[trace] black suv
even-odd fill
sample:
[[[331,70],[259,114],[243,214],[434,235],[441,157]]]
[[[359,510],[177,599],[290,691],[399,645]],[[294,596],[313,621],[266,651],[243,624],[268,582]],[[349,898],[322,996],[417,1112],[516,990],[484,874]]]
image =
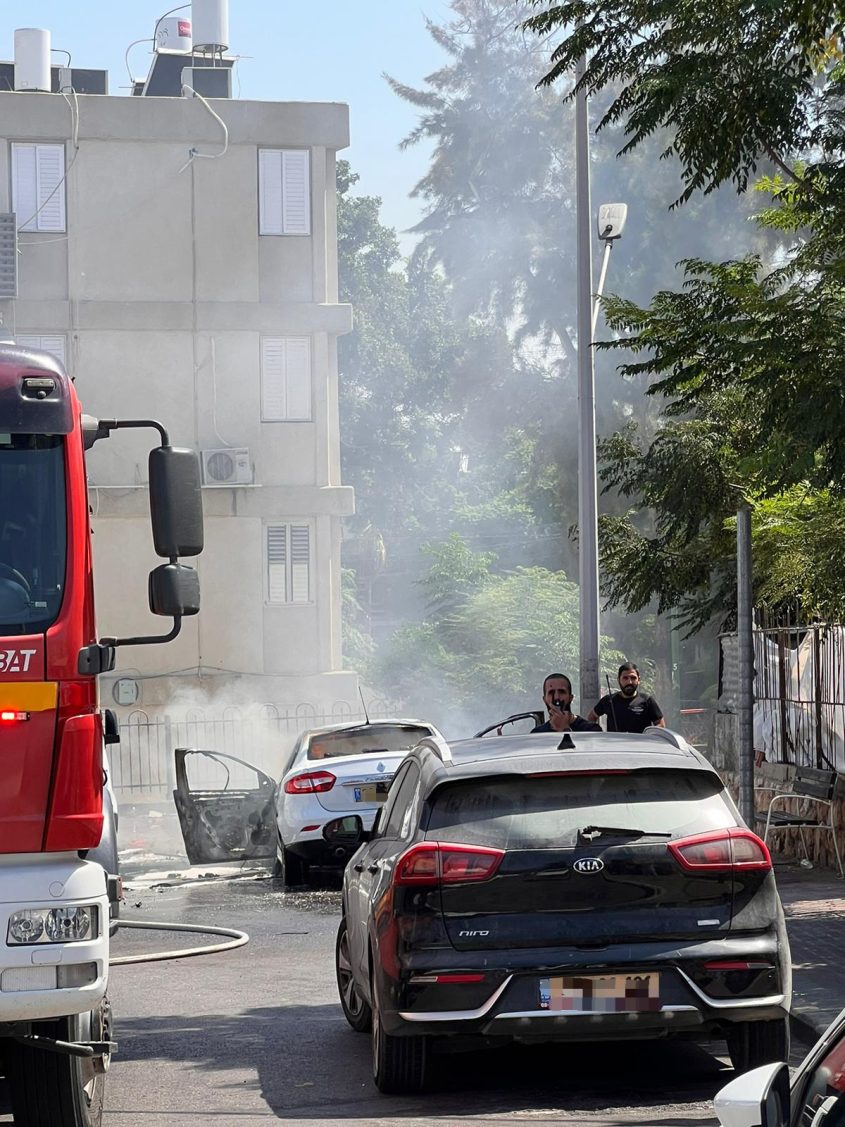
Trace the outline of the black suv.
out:
[[[336,954],[338,987],[346,1019],[359,1032],[372,1027],[374,1081],[382,1092],[409,1092],[424,1087],[430,1050],[440,1039],[471,1036],[481,1043],[602,1040],[683,1035],[703,1039],[724,1037],[737,1070],[787,1058],[791,967],[783,916],[767,847],[744,823],[717,774],[703,757],[672,731],[652,728],[641,735],[588,733],[472,739],[452,746],[437,738],[424,739],[400,765],[372,831],[364,832],[357,817],[338,819],[324,830],[329,841],[360,846],[345,870]]]

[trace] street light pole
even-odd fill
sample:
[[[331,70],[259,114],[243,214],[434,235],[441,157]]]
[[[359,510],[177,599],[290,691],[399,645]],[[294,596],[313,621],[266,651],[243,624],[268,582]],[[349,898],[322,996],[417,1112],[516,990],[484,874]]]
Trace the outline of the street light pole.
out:
[[[577,263],[578,429],[578,494],[580,610],[579,617],[579,669],[581,710],[586,714],[599,699],[599,623],[597,500],[597,478],[594,368],[592,342],[592,306],[593,302],[588,102],[586,88],[576,92],[575,105]],[[581,80],[586,70],[586,56],[581,56],[576,67],[576,83]]]

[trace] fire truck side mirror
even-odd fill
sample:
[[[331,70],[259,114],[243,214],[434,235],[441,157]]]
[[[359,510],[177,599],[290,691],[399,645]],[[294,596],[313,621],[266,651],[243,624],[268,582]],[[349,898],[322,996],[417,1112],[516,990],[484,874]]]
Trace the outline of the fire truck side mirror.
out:
[[[200,593],[198,573],[193,568],[177,563],[169,563],[156,568],[149,574],[149,603],[151,611],[155,614],[175,618],[197,614],[200,607]]]
[[[171,559],[182,556],[196,556],[203,551],[203,516],[199,458],[195,451],[167,446],[160,446],[151,451],[149,458],[150,509],[155,551],[160,556]],[[172,612],[163,610],[154,612],[162,614],[197,612]]]

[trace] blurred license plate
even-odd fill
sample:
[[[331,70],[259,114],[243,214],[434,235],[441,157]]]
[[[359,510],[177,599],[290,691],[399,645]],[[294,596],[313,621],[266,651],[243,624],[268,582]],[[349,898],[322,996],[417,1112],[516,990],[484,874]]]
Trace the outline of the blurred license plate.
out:
[[[605,1013],[660,1010],[659,974],[654,974],[577,977],[556,977],[540,979],[539,990],[539,1008],[551,1011]]]
[[[360,786],[353,789],[354,802],[380,803],[385,801],[387,796],[389,785],[389,781],[384,781]]]

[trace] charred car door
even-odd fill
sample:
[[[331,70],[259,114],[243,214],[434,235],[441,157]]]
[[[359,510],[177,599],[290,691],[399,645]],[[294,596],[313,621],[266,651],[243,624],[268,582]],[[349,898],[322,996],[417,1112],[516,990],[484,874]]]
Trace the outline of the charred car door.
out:
[[[177,748],[175,752],[176,788],[173,793],[187,855],[191,865],[272,857],[275,852],[275,804],[276,782],[256,767],[238,758],[221,753],[199,749]]]

